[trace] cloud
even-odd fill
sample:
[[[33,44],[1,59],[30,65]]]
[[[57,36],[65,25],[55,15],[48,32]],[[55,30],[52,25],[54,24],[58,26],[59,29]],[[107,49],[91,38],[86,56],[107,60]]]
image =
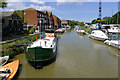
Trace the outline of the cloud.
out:
[[[30,2],[16,2],[20,0],[18,0],[15,2],[8,2],[8,3],[7,7],[3,9],[1,8],[0,7],[0,11],[10,11],[19,10],[23,10],[29,8],[34,8],[41,11],[42,10],[43,10],[51,11],[56,10],[50,6],[45,6],[40,4],[45,4],[40,2],[39,3],[37,2],[32,2],[34,0],[30,0],[32,1]],[[10,0],[12,1],[14,0]],[[39,0],[35,0],[37,1]]]
[[[69,4],[73,2],[79,2],[75,4],[80,5],[84,2],[99,2],[99,0],[56,0],[58,6],[59,5]],[[103,2],[119,2],[120,0],[100,0]]]
[[[58,2],[99,2],[99,0],[55,0]],[[103,2],[119,2],[120,0],[100,0]]]
[[[42,5],[46,4],[45,3],[45,1],[35,0],[7,0],[7,2],[30,2]]]
[[[50,6],[44,6],[34,5],[32,4],[28,7],[31,7],[41,11],[45,10],[50,11],[56,10]]]

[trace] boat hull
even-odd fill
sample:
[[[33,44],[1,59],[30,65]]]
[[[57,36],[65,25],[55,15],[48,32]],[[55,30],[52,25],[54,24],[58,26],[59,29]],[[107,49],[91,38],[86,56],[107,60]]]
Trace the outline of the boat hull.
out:
[[[28,48],[25,53],[26,53],[26,57],[27,61],[29,61],[32,66],[36,69],[39,69],[48,64],[52,62],[56,59],[57,49],[57,44],[54,49],[52,48],[44,48],[40,47]]]
[[[0,57],[0,67],[6,64],[9,59],[9,56],[3,56],[5,57]]]
[[[91,35],[89,35],[89,37],[100,41],[105,41],[107,39],[98,37]]]
[[[17,61],[14,61],[5,65],[1,67],[0,66],[0,70],[5,69],[10,69],[11,70],[10,74],[6,74],[6,73],[1,74],[1,76],[4,75],[2,76],[6,75],[6,76],[5,80],[9,80],[13,79],[18,70],[20,61],[19,60],[15,60]],[[4,80],[3,78],[2,80]]]
[[[118,41],[107,40],[103,43],[105,43],[116,48],[120,49],[120,45],[117,43],[115,43],[120,41],[116,40]]]

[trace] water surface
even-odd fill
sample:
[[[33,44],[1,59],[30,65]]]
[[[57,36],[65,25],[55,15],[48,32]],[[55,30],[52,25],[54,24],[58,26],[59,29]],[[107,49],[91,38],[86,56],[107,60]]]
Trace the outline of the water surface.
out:
[[[44,68],[39,70],[35,70],[27,61],[25,58],[25,54],[24,53],[16,56],[13,60],[20,59],[20,62],[22,65],[18,74],[18,78],[117,78],[118,76],[118,50],[115,48],[107,45],[102,42],[94,40],[90,38],[86,35],[80,35],[73,31],[69,32],[65,32],[61,37],[59,40],[58,50],[58,54],[57,58],[55,62],[49,65],[44,67]]]

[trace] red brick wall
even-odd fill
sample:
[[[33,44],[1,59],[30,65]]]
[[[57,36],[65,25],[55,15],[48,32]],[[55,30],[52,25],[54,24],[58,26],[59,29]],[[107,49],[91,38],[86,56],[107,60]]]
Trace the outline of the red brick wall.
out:
[[[27,25],[35,25],[33,24],[37,25],[37,11],[35,10],[25,10],[24,13],[25,13],[24,18],[26,24],[27,21]]]

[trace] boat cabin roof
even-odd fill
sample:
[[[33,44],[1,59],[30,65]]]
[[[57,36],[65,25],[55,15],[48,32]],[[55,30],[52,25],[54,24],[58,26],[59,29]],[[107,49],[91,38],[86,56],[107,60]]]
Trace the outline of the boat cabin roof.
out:
[[[47,29],[46,28],[45,33],[54,33],[54,29]]]

